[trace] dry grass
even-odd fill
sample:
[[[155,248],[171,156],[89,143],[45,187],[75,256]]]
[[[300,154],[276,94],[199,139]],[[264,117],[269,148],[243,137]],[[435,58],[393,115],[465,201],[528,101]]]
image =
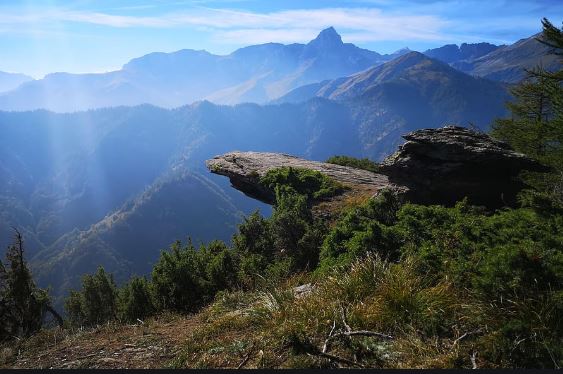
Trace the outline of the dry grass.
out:
[[[408,258],[400,263],[390,263],[375,256],[369,256],[352,265],[349,269],[337,269],[320,280],[306,274],[297,275],[279,284],[265,284],[260,290],[252,292],[237,291],[220,293],[214,302],[195,316],[187,317],[167,314],[138,325],[107,325],[88,331],[49,330],[19,344],[20,355],[5,367],[88,367],[111,368],[326,368],[349,367],[392,368],[449,368],[494,367],[483,353],[484,346],[496,344],[498,332],[488,327],[497,315],[492,305],[482,305],[457,290],[446,280],[436,282],[416,272],[417,264]],[[312,282],[312,291],[297,295],[294,291],[294,286]],[[2,357],[11,355],[0,350]]]
[[[470,338],[455,341],[463,332],[472,328],[467,322],[466,305],[459,303],[461,299],[448,283],[430,284],[414,272],[414,265],[411,261],[401,264],[390,264],[376,257],[370,257],[358,262],[348,271],[338,271],[314,285],[313,291],[301,297],[295,296],[288,284],[253,293],[238,292],[222,295],[201,314],[205,320],[205,327],[192,334],[174,363],[174,367],[205,367],[236,368],[241,365],[246,368],[289,368],[364,367],[386,368],[429,367],[441,368],[470,367]],[[344,332],[359,330],[393,336],[391,338],[358,335],[345,336]],[[333,336],[323,353],[323,348],[331,333]]]
[[[174,358],[191,330],[200,324],[197,317],[174,315],[167,312],[157,317],[135,325],[108,324],[87,330],[53,329],[43,330],[29,339],[18,342],[14,349],[10,358],[4,363],[4,367],[19,368],[161,368],[169,365],[170,360]]]

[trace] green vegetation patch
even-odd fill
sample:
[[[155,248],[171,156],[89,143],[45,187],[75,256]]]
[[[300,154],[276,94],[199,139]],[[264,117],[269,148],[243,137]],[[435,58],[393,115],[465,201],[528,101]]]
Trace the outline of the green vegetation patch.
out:
[[[378,172],[379,168],[379,164],[367,158],[360,159],[348,156],[340,155],[336,155],[327,159],[326,162],[329,163],[343,166],[347,166],[359,169],[361,169],[373,172]]]
[[[303,168],[281,167],[282,168],[273,169],[269,171],[260,179],[260,183],[275,191],[279,189],[287,190],[290,189],[298,194],[305,195],[310,199],[318,200],[328,198],[339,194],[347,188],[343,185],[318,171]]]

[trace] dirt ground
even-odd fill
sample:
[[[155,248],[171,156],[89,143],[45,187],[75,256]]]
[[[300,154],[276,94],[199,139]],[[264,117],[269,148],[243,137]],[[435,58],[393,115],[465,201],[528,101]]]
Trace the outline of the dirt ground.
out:
[[[198,324],[196,317],[169,315],[145,322],[132,325],[107,325],[86,331],[81,331],[70,333],[60,329],[55,329],[38,335],[13,347],[7,346],[0,349],[5,361],[0,368],[120,368],[166,368],[181,348],[184,342]]]

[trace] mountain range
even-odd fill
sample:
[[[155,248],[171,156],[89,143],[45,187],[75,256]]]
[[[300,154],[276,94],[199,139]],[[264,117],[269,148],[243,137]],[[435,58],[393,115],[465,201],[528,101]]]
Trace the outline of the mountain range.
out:
[[[153,53],[131,60],[119,70],[106,73],[86,74],[52,73],[42,79],[25,81],[16,88],[8,92],[0,93],[0,110],[25,110],[46,109],[58,112],[66,112],[124,105],[132,106],[146,103],[166,108],[174,108],[200,100],[208,100],[214,103],[230,105],[245,102],[264,103],[278,99],[294,89],[312,83],[347,76],[384,63],[409,52],[408,48],[400,50],[393,54],[384,55],[344,42],[333,27],[324,30],[313,40],[306,44],[289,44],[269,43],[241,48],[228,55],[220,56],[202,50],[198,51],[187,49],[171,53]],[[522,68],[529,68],[540,62],[549,68],[558,63],[555,56],[546,54],[548,48],[535,40],[535,36],[508,46],[496,46],[486,43],[448,45],[423,52],[429,57],[440,60],[465,73],[494,80],[513,83],[525,77]]]
[[[186,49],[171,53],[152,53],[130,61],[117,71],[98,74],[80,74],[58,73],[50,74],[40,80],[30,82],[9,93],[0,96],[0,110],[31,110],[41,108],[61,112],[65,112],[95,108],[148,103],[167,108],[172,108],[205,99],[222,104],[234,104],[244,102],[262,103],[276,98],[301,85],[350,74],[392,59],[396,55],[383,55],[345,43],[332,27],[324,30],[313,40],[306,44],[289,44],[269,43],[241,48],[226,56],[213,55],[207,52]]]
[[[15,89],[24,83],[28,82],[33,80],[33,78],[29,76],[23,74],[15,73],[9,73],[0,71],[0,93],[10,91]]]
[[[522,39],[511,45],[494,46],[488,43],[462,44],[459,48],[455,45],[448,45],[435,49],[428,50],[423,52],[428,56],[442,61],[461,71],[471,75],[509,83],[517,83],[526,77],[525,69],[533,69],[539,66],[554,72],[561,63],[560,58],[551,52],[549,47],[538,41],[541,37],[541,33],[528,38]]]

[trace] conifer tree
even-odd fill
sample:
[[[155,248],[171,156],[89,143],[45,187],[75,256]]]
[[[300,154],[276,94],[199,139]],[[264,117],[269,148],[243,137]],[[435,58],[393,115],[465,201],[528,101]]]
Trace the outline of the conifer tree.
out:
[[[118,312],[118,291],[112,274],[109,274],[100,266],[95,274],[92,275],[88,274],[83,277],[81,291],[72,291],[65,302],[65,308],[72,323],[81,326],[92,326],[116,319]]]
[[[563,68],[556,71],[548,71],[541,66],[528,70],[526,79],[511,90],[515,100],[507,105],[511,113],[511,118],[496,120],[492,127],[492,135],[507,142],[516,150],[526,154],[553,168],[553,173],[546,174],[526,173],[523,176],[526,182],[563,204]],[[543,34],[536,40],[550,47],[550,53],[563,56],[563,31],[557,28],[544,18],[542,22],[543,26]]]
[[[7,264],[0,264],[0,340],[20,336],[28,336],[38,331],[42,326],[46,312],[50,312],[61,326],[63,318],[52,308],[50,299],[46,290],[41,289],[36,286],[25,260],[23,238],[19,230],[15,229],[15,241],[8,249],[6,254]]]

